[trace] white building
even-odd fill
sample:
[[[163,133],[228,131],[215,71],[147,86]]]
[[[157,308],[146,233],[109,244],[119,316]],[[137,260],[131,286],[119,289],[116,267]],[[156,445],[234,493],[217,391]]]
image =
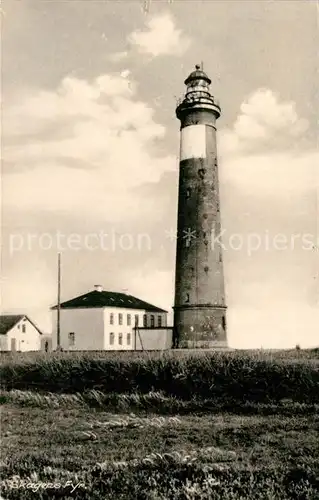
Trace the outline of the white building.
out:
[[[167,329],[167,311],[128,294],[107,291],[103,291],[102,287],[98,285],[94,290],[60,304],[60,345],[63,350],[81,351],[92,350],[105,350],[109,351],[136,350],[144,349],[151,350],[159,350],[171,347],[171,329]],[[51,308],[53,315],[53,325],[57,324],[57,305]],[[53,335],[53,350],[57,345],[57,335],[56,326]]]
[[[23,352],[28,351],[37,351],[43,349],[42,333],[36,325],[25,315],[0,315],[0,351],[19,351]]]

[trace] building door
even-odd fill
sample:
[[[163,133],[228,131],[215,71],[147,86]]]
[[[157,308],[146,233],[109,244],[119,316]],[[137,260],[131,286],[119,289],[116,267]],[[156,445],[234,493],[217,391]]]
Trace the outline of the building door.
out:
[[[11,351],[15,352],[16,350],[16,338],[12,338],[11,341]]]

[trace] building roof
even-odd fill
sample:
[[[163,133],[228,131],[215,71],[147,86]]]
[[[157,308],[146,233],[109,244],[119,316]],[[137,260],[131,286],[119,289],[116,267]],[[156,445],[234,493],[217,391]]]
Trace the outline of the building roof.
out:
[[[207,75],[201,68],[200,65],[196,65],[195,68],[196,68],[187,78],[184,83],[187,85],[189,83],[193,80],[200,79],[202,79],[206,81],[210,84],[211,82],[211,80]]]
[[[95,308],[114,307],[132,309],[138,309],[157,312],[167,312],[167,311],[128,294],[115,292],[94,290],[85,294],[64,302],[60,304],[61,309],[91,308]],[[57,309],[57,304],[50,309],[53,310]]]
[[[22,314],[23,315],[0,315],[0,335],[6,335],[17,323],[23,319],[27,319],[38,331],[42,336],[42,332],[39,329],[26,315]]]

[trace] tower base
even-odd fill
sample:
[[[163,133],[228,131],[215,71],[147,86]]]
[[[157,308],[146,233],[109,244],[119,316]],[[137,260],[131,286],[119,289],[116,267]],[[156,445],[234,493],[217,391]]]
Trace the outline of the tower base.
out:
[[[227,348],[226,321],[226,306],[198,305],[192,306],[174,306],[174,321],[173,348],[200,349],[210,349]]]

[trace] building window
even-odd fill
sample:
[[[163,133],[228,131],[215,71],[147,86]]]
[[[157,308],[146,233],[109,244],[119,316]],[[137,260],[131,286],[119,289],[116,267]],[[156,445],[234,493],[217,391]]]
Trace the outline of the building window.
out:
[[[118,324],[121,325],[123,324],[123,314],[121,313],[119,313],[118,318]]]
[[[118,335],[118,341],[119,345],[122,345],[123,343],[123,335],[124,334],[120,333]]]
[[[114,314],[112,313],[110,313],[110,324],[113,325],[114,323]]]
[[[69,346],[71,347],[75,345],[75,334],[74,332],[70,332],[68,336],[69,342]]]
[[[191,188],[187,188],[186,193],[186,197],[187,199],[190,198],[191,194]]]
[[[160,315],[158,315],[158,327],[161,327],[162,325],[162,316]]]
[[[114,345],[115,336],[113,332],[112,331],[109,335],[109,343],[110,345]]]
[[[131,315],[129,314],[127,314],[127,325],[130,326],[131,324]]]
[[[24,324],[22,324],[22,333],[25,333],[26,331],[26,325]]]
[[[127,345],[130,345],[131,343],[131,333],[127,333]]]
[[[135,326],[138,326],[139,324],[139,315],[136,314],[135,317]]]
[[[222,325],[224,332],[226,329],[226,320],[224,315],[222,318]]]
[[[150,319],[151,328],[154,328],[155,326],[155,317],[156,316],[152,315],[151,314]]]
[[[147,316],[145,313],[143,316],[143,327],[147,327]]]

